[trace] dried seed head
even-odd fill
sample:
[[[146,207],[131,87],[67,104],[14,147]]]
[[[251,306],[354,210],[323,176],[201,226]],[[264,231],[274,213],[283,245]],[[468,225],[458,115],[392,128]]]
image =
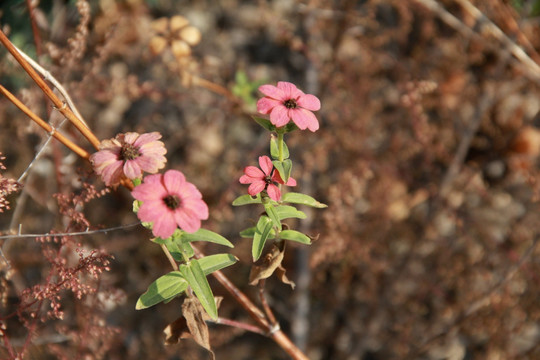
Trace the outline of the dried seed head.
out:
[[[164,37],[158,36],[154,36],[150,41],[149,45],[150,51],[151,51],[153,55],[157,55],[163,52],[167,45],[167,41]]]
[[[187,26],[182,29],[181,28],[180,35],[181,39],[185,41],[187,43],[192,46],[197,45],[201,40],[201,32],[196,27],[192,26]]]
[[[185,42],[181,40],[176,40],[172,42],[172,51],[175,57],[178,58],[182,58],[190,55],[191,53],[191,49],[189,45]]]
[[[170,19],[170,29],[172,33],[175,33],[189,24],[189,20],[182,16],[178,15],[174,16]]]

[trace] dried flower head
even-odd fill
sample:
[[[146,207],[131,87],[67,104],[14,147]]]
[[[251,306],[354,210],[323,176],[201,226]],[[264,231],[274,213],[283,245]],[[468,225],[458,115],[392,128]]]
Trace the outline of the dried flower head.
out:
[[[163,174],[159,174],[146,176],[143,183],[136,187],[132,192],[133,197],[142,202],[137,214],[138,218],[144,222],[153,222],[153,226],[152,231],[154,235],[163,238],[167,238],[171,236],[178,227],[188,232],[195,232],[201,227],[201,220],[208,219],[208,208],[199,191],[192,183],[187,182],[182,172],[175,170],[169,170]]]
[[[95,172],[100,175],[107,186],[118,184],[124,175],[129,179],[141,178],[143,171],[150,173],[156,173],[165,166],[166,160],[165,156],[166,150],[163,143],[159,140],[162,135],[156,132],[141,134],[133,132],[129,132],[124,134],[119,134],[113,139],[105,140],[101,142],[99,151],[91,155],[90,159],[94,167]]]
[[[21,188],[21,184],[19,184],[16,180],[7,178],[0,174],[0,213],[4,212],[5,210],[9,210],[9,201],[5,198],[10,194],[16,192]],[[0,152],[0,170],[4,170],[6,169],[2,162],[5,158]]]
[[[318,120],[312,112],[319,110],[321,106],[320,101],[316,96],[309,94],[305,94],[293,84],[288,82],[278,82],[277,86],[267,85],[263,85],[259,87],[259,91],[266,95],[257,102],[257,111],[263,114],[269,114],[271,123],[278,127],[284,127],[291,119],[301,130],[308,129],[313,132],[319,128]]]
[[[282,179],[278,171],[274,169],[272,162],[268,156],[259,156],[259,165],[261,169],[253,166],[247,166],[244,170],[244,175],[241,176],[239,180],[241,184],[251,184],[248,188],[248,193],[252,196],[254,196],[265,190],[272,200],[279,201],[281,197],[281,192],[279,188],[276,184],[284,184],[288,186],[296,186],[296,180],[291,177],[290,176],[286,184]]]
[[[197,45],[201,39],[201,33],[196,27],[189,25],[189,21],[185,17],[178,15],[169,18],[159,18],[152,23],[152,27],[157,34],[150,40],[150,49],[155,56],[163,52],[168,45],[169,45],[175,57],[179,59],[191,55],[191,47]]]

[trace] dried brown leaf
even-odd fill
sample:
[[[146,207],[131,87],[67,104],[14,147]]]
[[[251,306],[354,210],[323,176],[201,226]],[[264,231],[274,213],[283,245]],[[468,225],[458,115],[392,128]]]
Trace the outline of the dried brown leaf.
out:
[[[268,278],[279,268],[282,267],[278,275],[281,281],[294,287],[294,283],[287,279],[285,275],[285,269],[281,266],[284,256],[285,250],[285,246],[283,242],[281,248],[274,244],[270,250],[270,251],[265,254],[262,260],[262,265],[254,265],[252,266],[249,278],[249,285],[257,285],[260,280]]]

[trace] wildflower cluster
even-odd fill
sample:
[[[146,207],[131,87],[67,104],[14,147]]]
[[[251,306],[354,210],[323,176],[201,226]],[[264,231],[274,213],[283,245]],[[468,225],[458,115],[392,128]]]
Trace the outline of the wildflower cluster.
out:
[[[206,277],[210,273],[235,263],[237,259],[229,254],[220,254],[194,259],[194,250],[190,243],[196,241],[206,241],[233,247],[229,241],[218,234],[201,228],[201,221],[209,217],[209,209],[196,186],[187,181],[183,173],[177,170],[169,170],[162,174],[158,173],[166,164],[164,144],[160,141],[161,135],[155,132],[144,134],[129,132],[101,142],[100,150],[90,157],[96,173],[101,176],[106,185],[114,186],[124,181],[131,181],[133,186],[134,210],[144,226],[150,229],[155,237],[153,241],[165,247],[175,262],[175,270],[157,279],[139,299],[135,308],[144,309],[182,294],[190,287],[210,317],[217,320],[217,306]],[[296,186],[298,182],[291,176],[292,164],[288,148],[284,141],[284,134],[298,129],[316,131],[319,127],[318,120],[312,112],[320,109],[320,100],[313,95],[303,93],[293,83],[279,82],[277,86],[263,85],[258,88],[266,96],[257,101],[257,109],[262,114],[268,115],[269,119],[254,117],[257,122],[272,133],[270,140],[270,157],[264,154],[258,158],[260,168],[247,166],[239,180],[243,184],[249,184],[248,194],[239,197],[232,204],[236,206],[256,203],[264,205],[265,213],[259,219],[257,225],[241,232],[241,236],[253,239],[252,253],[254,262],[258,260],[268,239],[275,239],[275,246],[279,249],[270,264],[262,268],[254,266],[252,270],[251,283],[270,276],[280,265],[284,250],[283,239],[308,244],[312,243],[310,237],[297,231],[288,229],[281,222],[288,218],[306,218],[305,214],[291,204],[301,204],[316,207],[326,207],[309,196],[292,192],[283,194],[282,186]],[[151,174],[143,177],[144,172]]]

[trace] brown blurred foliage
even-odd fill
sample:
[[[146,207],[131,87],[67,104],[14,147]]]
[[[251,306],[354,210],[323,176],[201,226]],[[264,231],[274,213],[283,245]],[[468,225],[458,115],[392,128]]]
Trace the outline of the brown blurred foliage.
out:
[[[455,0],[437,2],[459,21],[456,28],[419,0],[189,1],[102,0],[85,7],[55,1],[50,9],[36,9],[43,50],[39,61],[64,84],[92,129],[103,139],[125,131],[160,131],[168,149],[169,168],[181,169],[201,190],[211,212],[204,226],[231,239],[240,262],[224,272],[255,300],[257,290],[247,284],[250,265],[250,242],[237,236],[240,230],[253,224],[252,208],[231,208],[230,201],[247,190],[237,182],[243,168],[267,152],[268,134],[249,118],[255,107],[213,88],[202,79],[232,90],[237,72],[244,71],[250,80],[271,83],[289,81],[321,99],[320,130],[314,134],[295,132],[286,138],[294,163],[293,174],[300,190],[329,205],[328,210],[306,210],[311,219],[294,225],[319,239],[311,247],[289,246],[284,262],[288,277],[299,285],[295,290],[273,278],[267,281],[269,300],[284,330],[315,359],[540,359],[538,213],[538,158],[540,154],[539,81],[487,25]],[[80,238],[76,241],[114,255],[109,272],[100,275],[100,287],[117,292],[114,300],[93,303],[102,327],[120,330],[106,345],[75,338],[86,330],[84,319],[92,312],[66,297],[63,320],[41,324],[33,339],[37,353],[30,352],[27,358],[47,358],[64,351],[87,358],[196,359],[197,347],[164,346],[163,329],[181,315],[180,300],[135,312],[135,300],[155,278],[169,271],[167,259],[140,228],[124,230]],[[76,194],[85,182],[100,182],[83,174],[91,169],[53,142],[33,165],[19,195],[10,199],[12,210],[0,214],[3,231],[46,232],[65,229],[69,215],[59,213],[53,193]],[[8,178],[17,178],[31,162],[46,136],[6,100],[0,100],[0,146]],[[47,263],[41,255],[41,244],[29,239],[15,239],[2,248],[14,267],[1,283],[5,309],[16,306],[20,291],[44,280]],[[514,9],[504,0],[472,1],[473,5],[536,61],[540,41],[538,20]],[[287,356],[269,339],[233,328],[210,325],[210,342],[218,359],[283,359]],[[122,189],[79,206],[77,211],[84,214],[93,227],[111,227],[135,222],[129,193]],[[61,119],[4,50],[0,64],[0,80],[33,110],[57,125]],[[155,20],[181,15],[203,35],[181,62],[162,40],[156,55]],[[215,295],[224,295],[219,316],[250,321],[212,280]],[[68,125],[63,130],[82,145],[90,148]],[[25,334],[10,323],[13,338],[24,342]],[[9,31],[9,19],[0,17],[0,24]],[[206,253],[223,250],[206,246]]]

